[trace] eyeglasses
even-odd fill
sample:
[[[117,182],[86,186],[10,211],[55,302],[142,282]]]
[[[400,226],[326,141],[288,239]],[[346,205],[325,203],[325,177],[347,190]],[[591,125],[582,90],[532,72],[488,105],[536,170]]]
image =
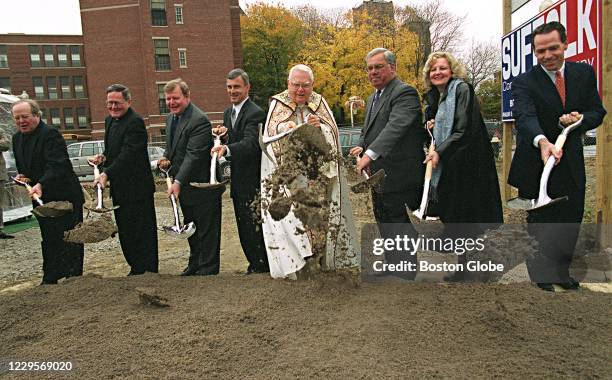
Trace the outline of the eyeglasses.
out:
[[[107,107],[110,108],[114,106],[121,106],[127,103],[123,102],[117,101],[107,101],[106,104]]]
[[[366,72],[370,72],[375,70],[378,71],[382,69],[383,68],[389,64],[377,64],[375,65],[371,65],[366,67],[365,70]]]
[[[312,87],[312,83],[301,83],[289,82],[290,85],[295,88],[301,88],[305,90],[307,90],[311,88]]]

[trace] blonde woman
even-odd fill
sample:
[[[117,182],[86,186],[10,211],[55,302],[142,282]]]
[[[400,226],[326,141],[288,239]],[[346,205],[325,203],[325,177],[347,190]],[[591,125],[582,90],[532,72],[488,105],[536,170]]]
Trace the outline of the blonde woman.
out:
[[[430,200],[436,207],[439,216],[444,223],[502,223],[503,219],[499,187],[492,148],[473,87],[462,79],[465,75],[465,68],[448,52],[434,52],[429,56],[423,71],[425,83],[429,89],[424,98],[427,105],[426,112],[426,128],[432,129],[436,144],[435,150],[426,156],[426,161],[432,161],[434,168],[430,193]]]

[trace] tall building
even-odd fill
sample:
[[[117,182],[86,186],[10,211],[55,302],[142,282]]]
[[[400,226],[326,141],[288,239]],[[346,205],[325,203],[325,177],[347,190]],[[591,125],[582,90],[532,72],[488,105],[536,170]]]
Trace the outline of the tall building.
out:
[[[395,23],[394,18],[395,13],[392,1],[380,0],[364,0],[362,4],[352,9],[353,21],[354,25],[359,25],[365,23],[369,24],[379,29],[392,29]]]
[[[132,91],[132,108],[145,118],[149,136],[157,139],[164,134],[166,108],[163,93],[163,84],[179,76],[189,84],[193,103],[206,111],[213,120],[222,118],[221,112],[228,104],[225,88],[225,75],[233,68],[242,66],[242,48],[240,36],[240,8],[237,0],[182,0],[178,2],[166,0],[80,0],[82,36],[36,35],[0,35],[0,87],[7,88],[15,95],[24,91],[41,103],[47,123],[59,127],[62,132],[89,136],[93,139],[102,139],[104,130],[106,88],[112,83],[126,84]]]

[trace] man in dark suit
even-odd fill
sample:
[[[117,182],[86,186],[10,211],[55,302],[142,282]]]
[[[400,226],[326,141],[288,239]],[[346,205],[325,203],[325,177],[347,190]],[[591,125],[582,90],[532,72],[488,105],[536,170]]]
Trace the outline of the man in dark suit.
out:
[[[530,232],[539,243],[539,253],[526,261],[531,279],[541,288],[550,291],[554,290],[553,284],[557,284],[566,289],[578,289],[579,283],[568,275],[584,209],[585,187],[585,172],[581,134],[600,125],[606,112],[603,108],[597,89],[595,74],[591,66],[581,63],[568,62],[564,60],[564,53],[568,46],[565,28],[559,22],[550,22],[535,29],[533,33],[533,49],[539,64],[530,71],[515,78],[512,85],[514,100],[513,112],[517,127],[517,144],[508,179],[509,184],[518,188],[519,196],[532,199],[538,197],[539,183],[544,164],[551,154],[556,158],[557,164],[551,174],[548,184],[548,192],[552,199],[568,195],[568,201],[537,210],[530,211],[527,218]],[[555,148],[554,143],[563,128],[581,119],[582,123],[578,130],[570,133],[562,151]],[[535,223],[560,223],[553,226]]]
[[[179,78],[167,83],[164,88],[166,104],[171,112],[166,121],[166,149],[163,158],[158,161],[159,166],[164,169],[169,168],[174,181],[167,195],[174,194],[180,203],[185,223],[195,222],[196,232],[189,238],[190,254],[188,265],[180,275],[186,276],[195,275],[213,275],[219,273],[220,259],[221,203],[221,198],[224,188],[212,190],[193,187],[189,183],[194,182],[202,183],[210,181],[210,151],[213,145],[211,124],[204,112],[191,103],[189,86]]]
[[[114,205],[120,206],[114,212],[119,234],[119,238],[124,256],[131,269],[128,275],[139,275],[146,271],[158,273],[158,249],[156,220],[153,193],[154,195],[155,187],[147,151],[148,138],[144,121],[138,114],[131,109],[131,93],[125,85],[115,84],[107,87],[107,107],[109,115],[105,120],[104,153],[95,157],[94,160],[98,165],[103,164],[103,172],[93,185],[99,183],[104,187],[110,179],[111,184],[110,192]]]
[[[66,143],[57,129],[48,127],[41,119],[40,107],[34,100],[26,99],[12,104],[12,114],[19,131],[13,135],[12,142],[19,179],[29,178],[32,189],[29,196],[37,195],[45,203],[55,201],[67,201],[72,203],[74,211],[55,218],[37,217],[42,238],[43,272],[42,284],[56,284],[60,278],[82,275],[84,248],[83,244],[67,243],[63,241],[64,232],[71,229],[83,220],[82,211],[84,199],[78,179],[74,172],[67,153]],[[33,202],[34,208],[39,204]]]
[[[260,184],[261,151],[258,141],[259,125],[264,123],[265,115],[262,109],[249,99],[250,84],[248,74],[239,68],[229,71],[226,82],[228,94],[233,105],[224,111],[224,126],[213,129],[216,135],[227,131],[227,144],[213,148],[211,152],[217,152],[219,157],[225,156],[229,158],[231,166],[231,192],[241,245],[249,264],[245,274],[269,272],[268,262],[261,225],[255,219],[251,205],[259,192]]]
[[[368,170],[373,173],[381,169],[385,169],[386,177],[382,186],[372,191],[374,213],[382,238],[393,238],[397,235],[405,235],[416,236],[416,232],[411,224],[406,207],[417,209],[421,197],[424,174],[424,130],[422,126],[422,116],[420,103],[417,91],[396,77],[396,56],[390,51],[383,48],[375,48],[366,55],[368,78],[376,92],[369,97],[366,106],[366,116],[359,144],[349,152],[354,155],[362,155],[357,164],[357,171]],[[390,253],[386,255],[387,261],[394,262],[400,259],[400,253]],[[404,258],[416,264],[416,255],[412,254]],[[412,278],[416,275],[416,271],[406,274],[406,278]]]

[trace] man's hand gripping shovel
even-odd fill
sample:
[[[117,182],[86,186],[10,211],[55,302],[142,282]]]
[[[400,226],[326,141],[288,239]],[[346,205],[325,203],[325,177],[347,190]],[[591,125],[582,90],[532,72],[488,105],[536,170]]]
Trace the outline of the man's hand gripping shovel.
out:
[[[175,223],[175,225],[171,226],[163,226],[162,229],[165,233],[171,236],[182,239],[187,239],[195,233],[196,228],[194,222],[191,222],[185,225],[181,226],[179,216],[178,208],[175,195],[172,193],[170,197],[172,206]],[[163,169],[160,165],[160,170],[165,174],[167,187],[169,189],[171,188],[173,182],[169,174],[170,167]]]
[[[191,182],[190,185],[194,187],[209,190],[215,190],[220,188],[224,188],[229,181],[227,180],[221,182],[217,181],[216,174],[216,166],[218,157],[218,153],[214,152],[211,159],[210,170],[210,176],[209,183],[205,183]],[[227,130],[218,134],[212,133],[214,137],[214,147],[221,146],[221,137],[227,133]]]
[[[547,207],[568,200],[567,196],[559,197],[561,198],[552,199],[548,196],[547,189],[548,180],[555,164],[555,157],[551,154],[548,158],[543,170],[540,181],[539,194],[538,199],[527,199],[519,197],[511,199],[507,202],[507,207],[511,209],[515,209],[531,211]],[[554,145],[557,150],[561,150],[570,132],[571,132],[581,125],[583,119],[582,115],[579,120],[564,128],[560,135],[557,138]]]
[[[114,206],[110,208],[104,207],[103,200],[103,190],[102,185],[98,182],[96,185],[96,190],[97,198],[95,207],[91,207],[87,205],[85,207],[87,210],[98,213],[106,213],[115,210],[120,206]],[[97,180],[100,176],[100,171],[98,165],[94,161],[88,160],[88,164],[93,167],[94,171],[94,179]]]
[[[53,201],[46,204],[41,200],[38,194],[32,192],[32,188],[29,184],[29,179],[22,176],[18,176],[16,177],[11,177],[14,182],[25,187],[28,192],[31,196],[38,204],[32,211],[32,213],[39,217],[49,217],[53,218],[62,216],[73,211],[73,204],[67,201]]]

